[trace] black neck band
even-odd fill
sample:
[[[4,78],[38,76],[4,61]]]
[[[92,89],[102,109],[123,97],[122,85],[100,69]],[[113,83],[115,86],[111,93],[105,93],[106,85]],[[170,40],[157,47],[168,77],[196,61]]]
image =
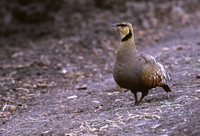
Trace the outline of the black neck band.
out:
[[[121,41],[126,41],[132,37],[132,33],[130,29],[129,28],[129,32],[124,38],[123,37]]]

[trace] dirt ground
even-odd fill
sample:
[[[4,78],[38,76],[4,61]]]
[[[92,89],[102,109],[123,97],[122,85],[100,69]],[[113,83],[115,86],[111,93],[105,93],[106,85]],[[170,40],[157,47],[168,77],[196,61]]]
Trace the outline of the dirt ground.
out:
[[[4,136],[34,135],[43,136],[70,136],[83,135],[87,136],[94,135],[117,135],[121,136],[139,135],[137,136],[152,135],[173,136],[188,135],[195,136],[200,134],[200,37],[200,29],[199,25],[200,11],[190,13],[179,8],[173,9],[167,19],[156,18],[152,15],[141,17],[142,24],[133,18],[128,11],[122,15],[117,12],[110,12],[106,10],[102,12],[98,9],[94,9],[94,12],[82,16],[80,13],[75,13],[68,24],[66,18],[58,18],[54,24],[50,23],[42,25],[23,27],[24,33],[15,30],[16,34],[0,37],[0,105],[1,109],[0,114],[0,134]],[[152,89],[140,106],[134,106],[133,94],[129,91],[121,89],[116,89],[116,85],[112,77],[112,69],[116,51],[119,46],[119,37],[113,29],[111,25],[113,21],[119,20],[119,18],[132,22],[134,26],[137,48],[156,57],[165,67],[171,75],[172,79],[169,84],[173,91],[168,95],[160,88]],[[19,28],[18,24],[13,24],[13,28]],[[87,15],[88,19],[83,18]]]

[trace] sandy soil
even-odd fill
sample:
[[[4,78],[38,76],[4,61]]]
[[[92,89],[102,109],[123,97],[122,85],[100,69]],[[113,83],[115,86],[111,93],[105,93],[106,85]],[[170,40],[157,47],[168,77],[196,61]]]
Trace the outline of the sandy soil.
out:
[[[200,41],[199,15],[199,12],[191,13],[182,12],[180,14],[172,10],[173,15],[178,14],[177,18],[170,16],[169,20],[155,20],[154,16],[149,17],[145,16],[141,24],[136,20],[133,19],[128,11],[123,14],[105,11],[99,13],[100,9],[94,9],[94,12],[82,16],[80,13],[75,13],[69,24],[65,24],[68,20],[59,17],[52,30],[52,22],[42,25],[23,27],[24,32],[18,32],[9,36],[2,36],[0,39],[0,104],[1,108],[0,115],[0,134],[5,136],[32,135],[48,136],[55,135],[67,136],[84,135],[128,135],[171,135],[175,136],[184,135],[200,135],[200,121],[199,117],[200,109]],[[119,38],[111,26],[113,20],[118,20],[117,15],[126,20],[128,20],[134,24],[137,48],[154,56],[163,64],[172,76],[170,83],[173,92],[168,95],[160,88],[152,89],[140,106],[134,106],[133,93],[121,89],[116,91],[116,85],[112,77],[112,69],[116,51],[119,45]]]

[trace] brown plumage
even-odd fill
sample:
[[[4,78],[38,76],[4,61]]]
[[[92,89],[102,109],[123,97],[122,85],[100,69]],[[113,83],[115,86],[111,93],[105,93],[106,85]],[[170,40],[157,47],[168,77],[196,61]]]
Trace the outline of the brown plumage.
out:
[[[115,28],[116,26],[121,36],[121,44],[118,50],[113,72],[114,79],[119,86],[126,89],[131,90],[135,97],[135,104],[138,105],[148,93],[150,89],[157,87],[161,87],[167,92],[171,92],[171,90],[167,84],[167,81],[171,79],[170,78],[168,74],[160,63],[155,60],[155,58],[150,55],[140,52],[136,49],[134,41],[134,36],[133,29],[131,24],[127,22],[122,22],[124,23],[118,23],[114,24]],[[138,102],[137,93],[137,92],[141,92],[142,94],[141,98],[140,98]]]

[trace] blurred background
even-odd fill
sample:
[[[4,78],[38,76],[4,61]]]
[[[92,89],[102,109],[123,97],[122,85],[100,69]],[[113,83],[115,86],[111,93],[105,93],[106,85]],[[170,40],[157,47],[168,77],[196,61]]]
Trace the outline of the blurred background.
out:
[[[48,58],[51,60],[40,60],[49,62],[52,61],[53,65],[58,65],[57,63],[64,59],[63,63],[79,65],[79,67],[83,67],[86,62],[90,66],[100,63],[96,67],[106,68],[106,71],[111,71],[111,65],[113,61],[115,51],[119,44],[119,38],[113,29],[111,25],[113,22],[128,21],[132,23],[134,27],[138,48],[156,44],[167,35],[170,35],[179,28],[186,27],[192,24],[195,24],[200,16],[200,5],[198,0],[175,0],[177,1],[169,0],[164,1],[156,0],[92,0],[94,1],[86,0],[55,0],[47,0],[43,1],[37,0],[1,0],[0,9],[0,40],[1,48],[6,45],[7,54],[3,56],[0,63],[2,63],[2,60],[9,61],[5,56],[21,56],[23,61],[38,61],[38,57],[47,59]],[[23,53],[16,54],[20,49],[23,49]],[[41,57],[38,53],[39,52],[46,57]],[[24,49],[28,49],[29,49],[28,54]],[[27,55],[31,53],[33,55]]]
[[[43,1],[35,0],[2,0],[0,6],[0,18],[1,16],[0,25],[1,25],[0,32],[1,36],[10,36],[19,34],[24,36],[33,37],[51,35],[58,37],[67,36],[81,37],[83,39],[88,35],[87,30],[91,31],[90,32],[90,37],[96,38],[102,36],[104,37],[98,39],[104,40],[105,37],[111,33],[111,23],[118,21],[122,21],[122,20],[131,22],[137,28],[142,28],[142,30],[150,29],[154,29],[159,27],[164,26],[168,29],[174,29],[174,25],[177,26],[183,25],[191,23],[192,19],[191,14],[199,16],[199,9],[200,5],[198,0],[175,0],[177,1],[170,0],[166,1],[152,0],[107,0],[95,0],[91,1],[87,0],[76,0],[72,1],[68,0],[56,0],[58,1],[48,0]]]
[[[116,51],[119,45],[119,35],[112,29],[112,23],[122,21],[127,21],[132,23],[134,27],[137,47],[142,49],[147,46],[154,46],[167,37],[172,36],[179,29],[191,26],[198,26],[200,15],[200,5],[198,0],[168,0],[164,1],[156,0],[77,0],[47,0],[43,1],[39,0],[1,0],[0,9],[0,54],[1,76],[5,77],[10,76],[14,76],[17,81],[30,80],[30,77],[38,78],[40,76],[55,78],[57,74],[60,78],[60,73],[64,73],[65,77],[78,80],[83,78],[97,76],[94,80],[99,79],[107,73],[111,74]],[[32,69],[26,69],[30,67]],[[16,68],[19,68],[16,72]]]
[[[200,5],[198,0],[168,0],[164,1],[156,0],[75,0],[47,0],[43,1],[39,0],[1,0],[0,9],[0,64],[1,68],[0,75],[4,78],[11,77],[16,83],[7,82],[1,86],[1,92],[20,86],[18,83],[29,81],[31,83],[40,78],[47,78],[48,81],[53,80],[59,83],[68,81],[69,86],[73,86],[74,82],[83,82],[93,76],[92,80],[100,80],[105,74],[112,74],[112,66],[114,61],[116,50],[119,45],[119,36],[114,30],[112,26],[113,22],[127,21],[132,23],[135,31],[135,36],[137,48],[142,49],[145,47],[151,47],[155,46],[166,37],[173,37],[173,33],[180,29],[191,26],[198,26],[200,15]]]

